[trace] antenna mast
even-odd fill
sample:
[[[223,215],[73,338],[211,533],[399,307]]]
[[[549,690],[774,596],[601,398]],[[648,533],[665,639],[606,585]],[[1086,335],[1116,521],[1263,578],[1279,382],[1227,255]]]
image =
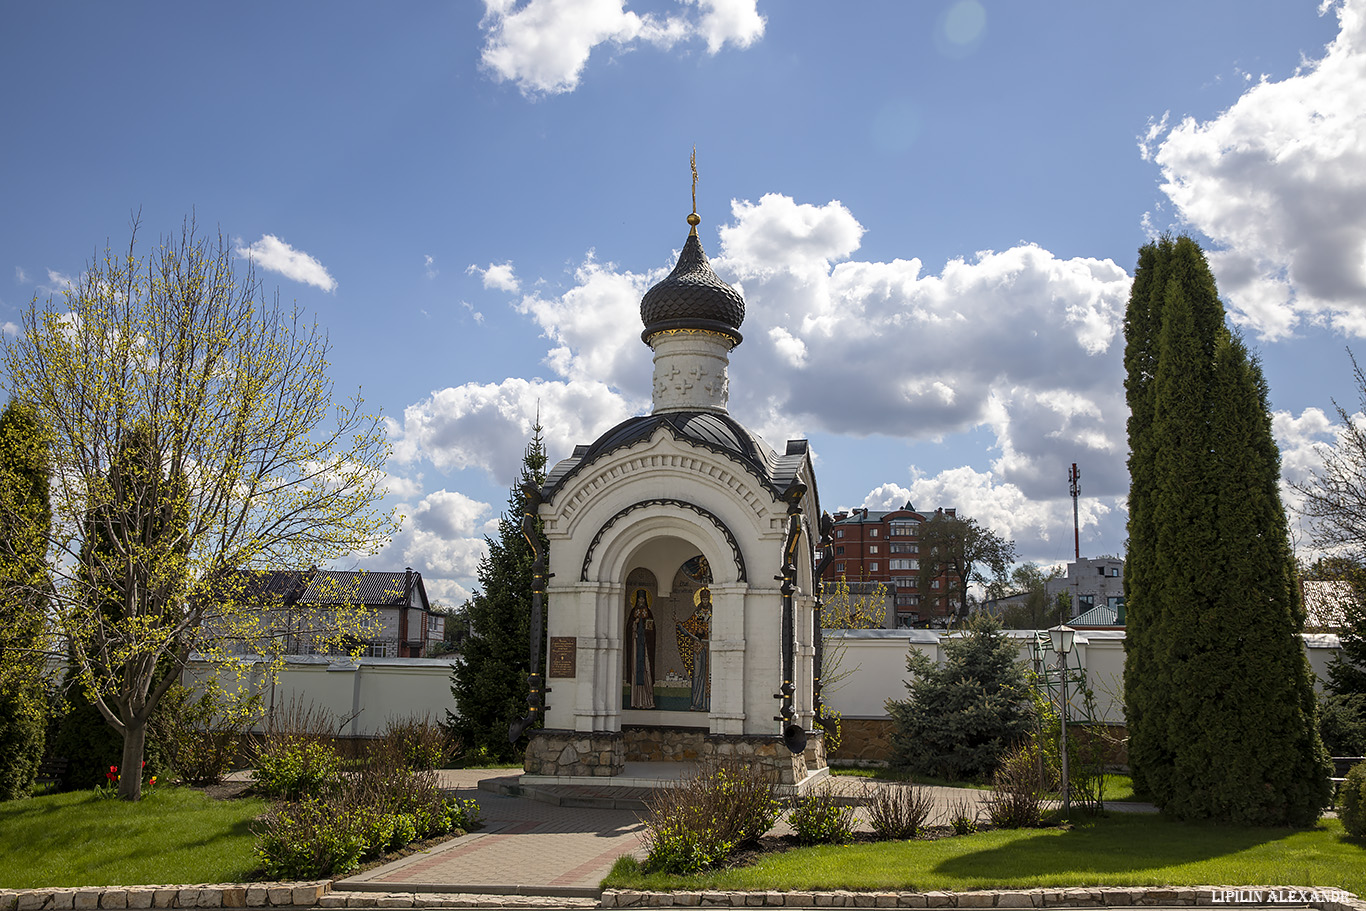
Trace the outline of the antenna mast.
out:
[[[1070,494],[1073,501],[1075,558],[1079,564],[1080,559],[1079,536],[1078,501],[1080,490],[1079,480],[1080,474],[1077,463],[1072,463],[1069,475]]]

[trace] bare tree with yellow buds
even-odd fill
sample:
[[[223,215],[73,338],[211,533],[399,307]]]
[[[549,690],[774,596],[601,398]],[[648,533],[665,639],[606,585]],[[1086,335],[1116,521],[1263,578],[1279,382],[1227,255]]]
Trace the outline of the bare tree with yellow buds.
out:
[[[136,218],[126,253],[105,250],[60,300],[33,300],[23,315],[21,330],[2,350],[9,393],[31,409],[48,433],[52,458],[51,599],[63,646],[91,701],[124,739],[122,770],[141,769],[148,717],[194,651],[236,671],[218,673],[229,695],[243,696],[282,667],[285,641],[251,585],[252,570],[305,567],[375,552],[397,529],[398,517],[380,508],[388,443],[379,415],[364,413],[359,395],[334,403],[326,334],[277,302],[264,300],[250,263],[237,259],[224,237],[200,234],[192,219],[143,256],[138,254]],[[307,624],[316,643],[362,639],[370,617],[343,604],[311,620],[291,617],[291,625]],[[120,775],[119,796],[138,800],[142,784],[137,773]]]

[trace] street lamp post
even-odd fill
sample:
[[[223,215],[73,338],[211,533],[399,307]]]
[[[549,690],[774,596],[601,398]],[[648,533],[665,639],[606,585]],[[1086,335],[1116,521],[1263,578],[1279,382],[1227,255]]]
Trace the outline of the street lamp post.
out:
[[[1068,762],[1068,745],[1067,730],[1068,706],[1066,657],[1073,647],[1075,630],[1068,626],[1062,624],[1049,629],[1050,644],[1058,657],[1058,665],[1062,683],[1060,712],[1061,724],[1061,781],[1064,815],[1065,819],[1070,817],[1070,782]]]

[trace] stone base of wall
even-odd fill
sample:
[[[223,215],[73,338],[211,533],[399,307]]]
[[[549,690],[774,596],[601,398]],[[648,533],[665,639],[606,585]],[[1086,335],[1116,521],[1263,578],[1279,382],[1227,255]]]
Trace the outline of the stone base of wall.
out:
[[[829,755],[830,760],[836,764],[887,763],[891,757],[891,739],[893,725],[890,719],[844,718],[840,721],[841,741],[839,747]]]
[[[625,761],[624,738],[620,732],[583,732],[548,729],[540,729],[533,732],[524,757],[524,770],[529,774],[556,777],[608,777],[621,774]]]
[[[698,761],[708,753],[705,743],[708,731],[698,728],[681,728],[625,726],[622,732],[625,742],[625,759],[631,762],[661,762]]]
[[[706,762],[710,760],[734,760],[762,769],[768,778],[778,785],[796,785],[827,766],[822,732],[809,732],[806,750],[794,756],[777,736],[712,734],[697,728],[681,728],[630,726],[619,732],[583,732],[541,729],[533,733],[525,754],[524,769],[528,774],[551,777],[610,777],[622,774],[625,762]]]

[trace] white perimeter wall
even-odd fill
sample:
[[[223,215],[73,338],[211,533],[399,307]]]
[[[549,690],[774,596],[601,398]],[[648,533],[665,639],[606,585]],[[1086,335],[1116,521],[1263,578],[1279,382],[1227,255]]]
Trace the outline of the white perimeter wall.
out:
[[[876,630],[830,631],[826,647],[827,654],[844,648],[835,674],[848,674],[843,680],[823,692],[823,701],[847,718],[887,718],[886,700],[906,698],[906,657],[911,647],[943,664],[942,638],[949,633],[927,630]],[[1123,724],[1124,632],[1119,630],[1078,631],[1070,666],[1083,668],[1096,700],[1095,721]],[[1327,666],[1339,649],[1338,636],[1329,634],[1303,635],[1317,690],[1327,675]],[[1032,632],[1009,631],[1020,643],[1020,659],[1030,662],[1029,642]]]
[[[267,682],[262,690],[264,707],[287,707],[292,699],[328,710],[339,719],[350,719],[340,733],[362,737],[379,735],[390,720],[425,715],[434,721],[445,721],[447,709],[454,710],[450,679],[453,661],[440,659],[367,658],[357,660],[322,656],[291,656],[275,683]],[[187,670],[189,676],[203,680],[216,669],[203,660],[192,660]],[[223,678],[224,688],[235,688],[235,679]],[[262,675],[258,669],[253,679],[259,681]]]
[[[342,732],[352,736],[374,736],[381,732],[388,720],[423,715],[441,721],[454,706],[450,691],[451,660],[437,659],[366,658],[358,660],[320,656],[291,656],[276,683],[264,686],[264,705],[285,707],[293,700],[311,703],[349,721]],[[834,631],[827,641],[845,649],[836,673],[848,672],[846,678],[823,693],[826,703],[848,718],[887,718],[886,700],[906,698],[906,655],[912,647],[942,664],[941,631],[899,629]],[[1083,667],[1096,698],[1096,721],[1123,723],[1122,682],[1124,664],[1123,631],[1078,631],[1072,665]],[[1315,634],[1303,637],[1318,689],[1327,675],[1327,667],[1340,648],[1337,635]],[[202,679],[215,670],[206,661],[192,660],[188,675]],[[1021,660],[1029,661],[1028,632],[1011,631],[1019,639]]]

